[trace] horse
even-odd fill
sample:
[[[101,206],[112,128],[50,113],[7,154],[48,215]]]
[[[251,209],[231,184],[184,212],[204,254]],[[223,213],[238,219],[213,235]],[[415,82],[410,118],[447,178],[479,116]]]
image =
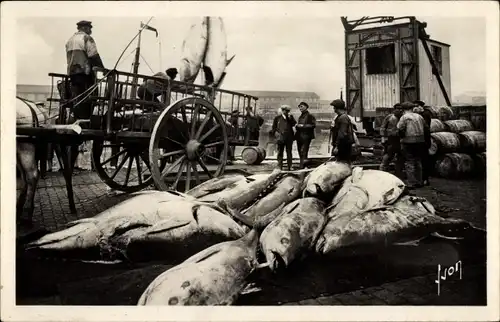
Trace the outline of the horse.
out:
[[[18,220],[25,223],[31,223],[34,210],[34,197],[40,174],[38,167],[38,161],[46,162],[47,150],[47,144],[43,144],[35,141],[32,142],[28,141],[18,140],[16,148],[16,167],[19,173],[21,180],[21,192],[17,202],[16,210]],[[28,100],[17,97],[16,104],[16,127],[38,127],[42,124],[46,124],[48,120],[48,115],[33,102]],[[22,218],[24,207],[27,201],[28,218]]]

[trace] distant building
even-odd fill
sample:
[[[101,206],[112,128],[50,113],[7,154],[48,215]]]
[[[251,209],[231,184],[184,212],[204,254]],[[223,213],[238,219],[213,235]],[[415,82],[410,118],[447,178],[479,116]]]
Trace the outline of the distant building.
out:
[[[51,85],[36,85],[18,84],[16,87],[16,92],[17,96],[36,102],[43,102],[47,103],[47,99],[51,97]],[[58,97],[57,90],[53,94],[54,98]]]

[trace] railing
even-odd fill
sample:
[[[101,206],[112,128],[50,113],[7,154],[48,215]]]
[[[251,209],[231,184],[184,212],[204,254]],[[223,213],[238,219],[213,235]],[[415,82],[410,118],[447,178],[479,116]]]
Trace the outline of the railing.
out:
[[[256,112],[258,98],[247,94],[200,85],[168,80],[162,78],[119,71],[94,68],[95,76],[95,88],[89,95],[84,95],[73,102],[69,102],[69,96],[60,92],[61,99],[49,98],[50,103],[58,102],[62,111],[71,108],[87,96],[87,102],[91,102],[93,109],[90,128],[104,130],[108,134],[119,131],[142,132],[150,133],[159,115],[164,107],[175,101],[191,96],[203,98],[211,102],[220,112],[226,123],[230,124],[231,113],[238,113],[238,130],[232,131],[235,140],[246,141],[246,123],[245,119],[246,109],[249,106]],[[54,88],[54,83],[69,84],[69,76],[62,74],[50,73],[52,80],[52,88]],[[157,94],[157,98],[145,94],[139,86],[145,82],[151,84]],[[137,97],[132,97],[132,90],[135,85],[137,89]],[[175,115],[180,119],[181,115]],[[68,87],[62,85],[63,89]]]

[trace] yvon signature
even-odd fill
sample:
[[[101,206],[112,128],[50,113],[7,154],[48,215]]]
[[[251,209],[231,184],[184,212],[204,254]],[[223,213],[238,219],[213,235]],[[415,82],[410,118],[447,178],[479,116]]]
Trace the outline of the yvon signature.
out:
[[[442,281],[444,281],[455,274],[459,274],[459,278],[461,281],[462,277],[462,263],[461,261],[457,261],[454,266],[450,266],[447,268],[442,268],[440,264],[438,264],[437,273],[437,278],[435,281],[436,284],[438,284],[438,295],[440,295],[441,280]]]

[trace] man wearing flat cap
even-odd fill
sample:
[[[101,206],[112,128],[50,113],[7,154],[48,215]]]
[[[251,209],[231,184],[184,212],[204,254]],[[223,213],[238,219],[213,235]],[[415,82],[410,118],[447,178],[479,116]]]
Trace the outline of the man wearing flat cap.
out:
[[[308,158],[308,154],[311,142],[315,137],[316,118],[308,111],[309,105],[305,102],[300,102],[298,106],[301,113],[298,119],[296,127],[296,136],[297,148],[299,155],[300,161],[299,165],[300,169],[303,169]]]
[[[402,153],[405,160],[405,168],[408,182],[407,186],[409,189],[423,187],[422,170],[422,156],[424,155],[426,147],[425,140],[425,133],[428,131],[426,122],[422,116],[412,111],[416,104],[409,102],[405,102],[401,104],[403,110],[403,114],[399,120],[397,126],[400,136]]]
[[[431,139],[430,130],[432,117],[432,113],[429,108],[422,100],[417,100],[412,103],[418,105],[413,109],[413,113],[414,112],[421,115],[424,119],[427,125],[425,135],[425,142],[426,148],[423,152],[422,159],[422,167],[423,185],[429,185],[429,178],[432,166],[431,159],[428,150],[431,145]]]
[[[396,174],[400,179],[403,179],[403,173],[404,161],[401,152],[401,146],[398,128],[397,129],[397,124],[402,114],[402,108],[400,103],[396,103],[393,108],[393,112],[385,117],[380,128],[380,134],[382,138],[382,144],[384,147],[384,152],[381,163],[378,170],[388,171],[389,165],[394,158],[396,158],[395,166]]]
[[[354,127],[347,113],[345,103],[342,99],[336,99],[330,103],[337,115],[334,122],[334,125],[331,129],[332,156],[336,155],[336,160],[350,164],[352,159],[353,149],[353,144],[355,144],[354,131]]]
[[[104,67],[94,40],[91,36],[92,30],[92,22],[83,20],[77,23],[77,32],[66,42],[67,72],[71,81],[71,93],[74,100],[73,115],[78,119],[89,119],[92,112],[92,103],[88,100],[79,102],[87,96],[86,91],[95,84],[94,75],[92,69],[94,67]]]
[[[284,150],[286,150],[287,158],[287,170],[290,171],[292,166],[292,152],[294,136],[294,127],[297,123],[293,116],[289,114],[291,108],[287,105],[281,105],[281,115],[278,115],[274,118],[272,128],[269,133],[271,137],[275,136],[276,140],[277,148],[277,155],[278,167],[283,171],[283,156]]]

